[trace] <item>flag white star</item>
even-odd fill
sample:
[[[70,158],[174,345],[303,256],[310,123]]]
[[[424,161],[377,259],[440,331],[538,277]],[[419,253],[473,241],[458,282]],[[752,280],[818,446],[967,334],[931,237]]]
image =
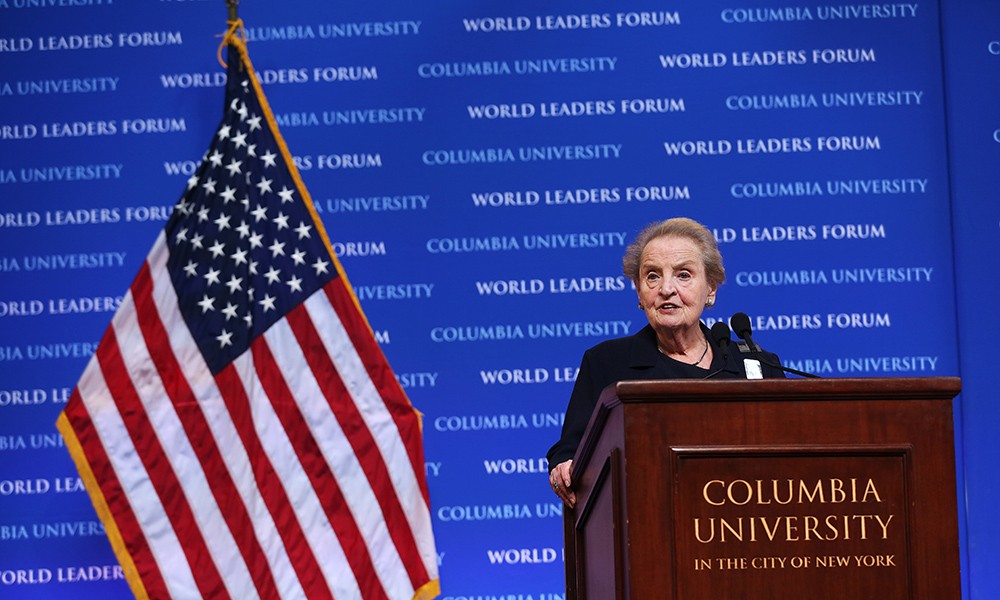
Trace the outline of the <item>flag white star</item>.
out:
[[[218,136],[221,139],[226,139],[230,137],[231,127],[228,125],[224,125],[219,129]]]
[[[284,247],[286,243],[275,240],[269,248],[272,253],[272,258],[276,257],[279,255],[285,255]]]
[[[210,177],[202,186],[206,191],[206,193],[211,194],[215,193],[215,189],[216,181]]]
[[[252,248],[257,248],[263,246],[262,241],[262,234],[255,232],[249,237],[249,242]]]
[[[221,334],[214,339],[218,340],[220,343],[220,348],[232,345],[231,339],[233,334],[225,330],[223,330]]]
[[[328,272],[327,266],[329,265],[329,262],[318,258],[316,262],[311,265],[316,271],[316,275],[325,274]]]
[[[211,310],[215,310],[214,305],[215,297],[210,297],[206,294],[197,304],[202,308],[202,313],[204,314]]]
[[[217,149],[208,157],[213,166],[217,167],[221,166],[223,155]]]
[[[249,234],[249,227],[246,221],[242,221],[239,226],[234,229],[240,234],[240,238],[246,238]]]
[[[265,206],[259,205],[250,213],[255,217],[255,223],[265,219],[267,210]]]
[[[277,217],[272,220],[276,225],[279,231],[283,229],[288,228],[288,216],[283,214],[284,213],[280,213]]]
[[[276,165],[275,158],[278,156],[269,150],[261,157],[264,162],[265,166],[275,167]]]
[[[226,284],[231,294],[234,294],[238,291],[242,289],[242,278],[238,278],[234,274]]]
[[[251,132],[261,128],[260,121],[261,123],[261,116],[255,114],[247,120],[248,125]]]
[[[210,268],[208,272],[203,276],[206,280],[208,286],[220,282],[219,276],[221,272],[220,270]]]
[[[271,189],[271,184],[273,180],[267,179],[261,176],[261,181],[254,185],[258,188],[261,194],[273,191]]]
[[[294,230],[298,233],[300,241],[302,239],[311,237],[310,235],[310,231],[312,227],[303,222],[300,222],[300,225]]]
[[[241,248],[236,250],[231,257],[234,261],[236,265],[242,264],[247,262],[247,251]]]
[[[218,218],[213,221],[217,226],[220,232],[225,229],[229,229],[231,216],[227,214],[221,214]]]
[[[189,261],[183,268],[185,272],[189,277],[197,274],[197,264],[193,261]]]
[[[217,258],[225,253],[224,244],[220,241],[216,241],[213,245],[209,247],[209,251],[212,253],[214,258]]]
[[[263,307],[264,312],[275,309],[275,304],[276,298],[272,297],[269,295],[265,295],[265,298],[258,303]]]
[[[232,138],[232,142],[234,143],[236,148],[240,148],[241,147],[246,146],[246,138],[247,134],[243,132],[240,132]]]
[[[279,270],[272,266],[264,276],[271,285],[279,281],[280,270]]]
[[[228,170],[231,177],[241,172],[242,161],[238,161],[234,158],[225,168]]]
[[[230,202],[235,201],[235,196],[236,190],[227,185],[225,189],[220,193],[220,197],[223,199],[225,204],[229,204]]]
[[[277,192],[283,202],[281,203],[292,202],[293,200],[294,190],[290,189],[286,186],[283,186],[281,191]]]
[[[227,303],[227,305],[221,312],[226,315],[226,319],[227,321],[238,316],[237,311],[238,307],[231,303]]]
[[[291,277],[286,283],[289,287],[291,291],[295,291],[302,292],[301,282],[302,284],[302,279],[296,276]]]
[[[192,237],[191,242],[192,246],[199,249],[203,248],[203,241],[204,236],[200,234],[196,234]]]
[[[306,254],[302,249],[297,249],[291,256],[292,260],[296,265],[300,265],[305,263],[305,258]]]
[[[197,176],[196,175],[192,175],[187,181],[187,189],[189,190],[194,188],[197,184],[199,180]]]

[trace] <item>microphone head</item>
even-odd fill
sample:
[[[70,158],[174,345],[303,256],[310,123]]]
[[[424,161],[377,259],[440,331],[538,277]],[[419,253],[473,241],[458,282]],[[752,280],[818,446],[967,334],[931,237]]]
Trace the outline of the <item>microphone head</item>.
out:
[[[737,312],[732,315],[730,319],[730,324],[733,330],[740,338],[745,339],[751,336],[752,332],[751,324],[748,315],[742,312]]]
[[[730,334],[730,327],[723,321],[719,321],[712,325],[711,332],[712,338],[719,347],[724,350],[726,349],[731,341]]]

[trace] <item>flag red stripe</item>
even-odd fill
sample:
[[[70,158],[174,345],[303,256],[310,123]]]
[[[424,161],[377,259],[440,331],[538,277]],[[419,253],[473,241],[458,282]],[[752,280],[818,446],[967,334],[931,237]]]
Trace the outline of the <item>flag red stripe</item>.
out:
[[[185,495],[177,492],[182,488],[158,439],[125,367],[113,329],[109,328],[104,339],[98,348],[96,355],[108,387],[128,432],[173,529],[183,540],[182,547],[202,597],[219,598],[229,598],[228,592],[217,569],[199,529]]]
[[[327,284],[324,288],[324,292],[337,314],[350,338],[353,345],[366,367],[370,378],[376,387],[395,423],[400,436],[408,451],[409,459],[426,504],[430,506],[428,487],[426,481],[423,450],[423,444],[414,442],[423,439],[417,415],[395,377],[382,351],[369,327],[358,310],[352,295],[344,285],[343,278],[338,277]]]
[[[243,382],[239,378],[234,365],[230,365],[216,375],[217,385],[250,460],[257,486],[271,516],[302,587],[308,598],[318,600],[333,599],[332,595],[285,491],[255,431],[250,405]]]
[[[190,443],[201,465],[217,505],[238,547],[261,598],[277,597],[278,593],[268,562],[254,533],[250,518],[221,455],[201,407],[171,349],[169,337],[159,317],[152,295],[152,280],[148,263],[143,263],[131,287],[137,320],[146,342],[148,352]]]
[[[132,558],[149,598],[168,598],[169,594],[160,570],[107,454],[77,389],[75,389],[70,398],[65,413],[77,437],[91,470],[128,551]]]
[[[378,501],[389,533],[415,590],[428,579],[414,536],[393,485],[383,456],[378,450],[378,444],[338,373],[304,305],[300,305],[288,313],[286,318],[326,399],[354,452]]]
[[[251,344],[251,350],[258,376],[270,401],[286,432],[318,498],[349,563],[359,587],[366,595],[366,599],[387,599],[387,595],[377,575],[369,552],[362,535],[350,513],[343,493],[302,415],[264,338],[260,337]]]

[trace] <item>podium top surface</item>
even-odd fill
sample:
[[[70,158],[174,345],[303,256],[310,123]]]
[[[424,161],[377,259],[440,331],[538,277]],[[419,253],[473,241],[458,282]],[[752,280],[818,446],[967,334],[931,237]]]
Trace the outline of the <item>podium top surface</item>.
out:
[[[957,377],[929,377],[925,378],[839,378],[815,379],[712,380],[640,380],[619,382],[609,387],[602,396],[602,403],[615,398],[622,403],[639,402],[663,402],[768,400],[772,401],[809,399],[814,400],[832,400],[855,399],[866,396],[870,398],[912,400],[935,398],[952,398],[961,391],[961,379]]]

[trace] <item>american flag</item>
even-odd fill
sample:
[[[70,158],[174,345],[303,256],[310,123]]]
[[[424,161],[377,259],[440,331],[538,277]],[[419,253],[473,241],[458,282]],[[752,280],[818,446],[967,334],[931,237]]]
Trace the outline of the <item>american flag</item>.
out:
[[[137,598],[434,598],[439,589],[419,419],[387,363],[334,254],[260,88],[241,39],[230,34],[225,113],[210,148],[145,261],[77,385],[58,424]]]

